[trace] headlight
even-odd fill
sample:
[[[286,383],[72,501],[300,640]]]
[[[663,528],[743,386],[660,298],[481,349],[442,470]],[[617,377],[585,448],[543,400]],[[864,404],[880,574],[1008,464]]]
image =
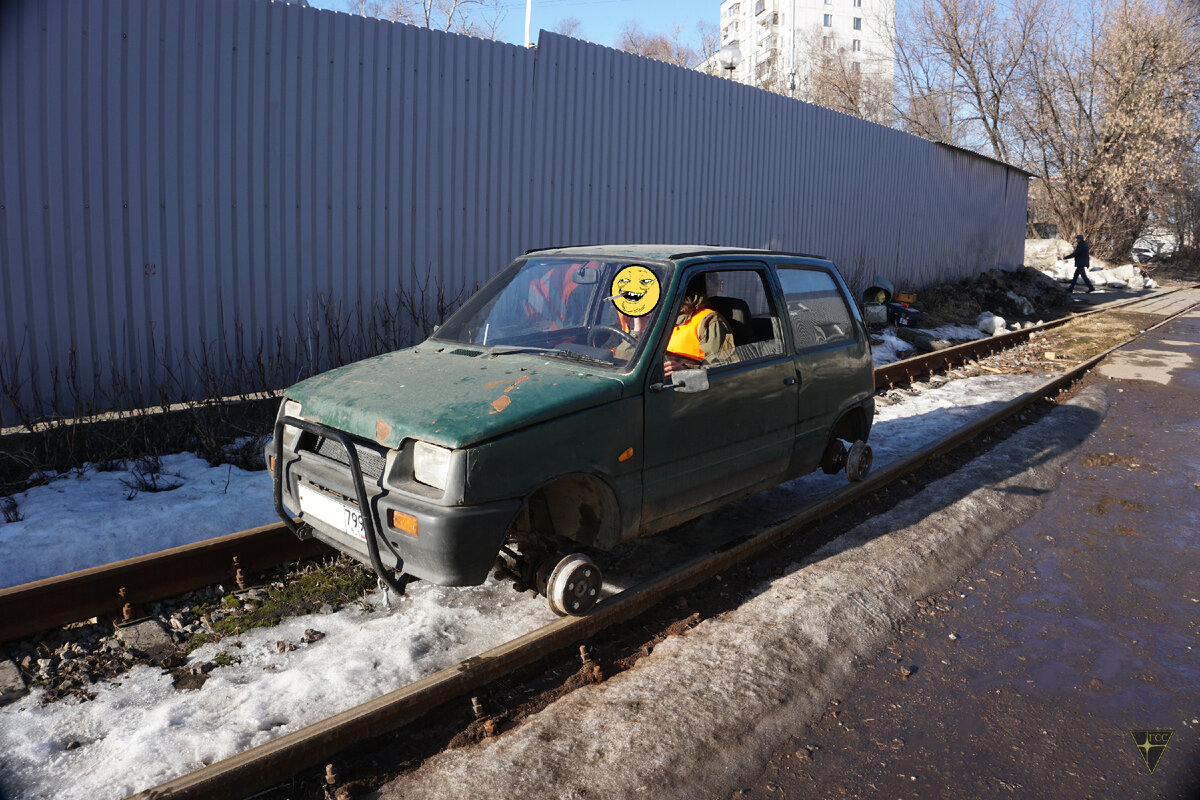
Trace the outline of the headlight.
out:
[[[284,449],[290,451],[295,451],[297,441],[301,432],[298,428],[285,425],[282,432],[282,438]],[[281,416],[288,416],[300,418],[301,412],[301,405],[298,401],[290,400],[285,400],[281,409]]]
[[[420,482],[445,491],[450,466],[452,450],[421,441],[417,441],[414,447],[413,458],[414,479]]]

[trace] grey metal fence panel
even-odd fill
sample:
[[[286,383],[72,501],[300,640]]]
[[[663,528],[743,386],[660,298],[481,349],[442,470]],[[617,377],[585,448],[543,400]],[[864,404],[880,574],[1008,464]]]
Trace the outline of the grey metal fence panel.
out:
[[[488,279],[508,258],[530,247],[593,242],[711,243],[821,253],[835,260],[853,286],[880,274],[914,288],[1022,261],[1026,176],[1004,165],[814,106],[547,32],[534,50],[265,0],[28,0],[0,7],[0,390],[0,423],[13,424],[22,410],[43,414],[277,385],[386,343],[369,329],[389,321],[402,293],[432,309],[439,285],[450,299]]]

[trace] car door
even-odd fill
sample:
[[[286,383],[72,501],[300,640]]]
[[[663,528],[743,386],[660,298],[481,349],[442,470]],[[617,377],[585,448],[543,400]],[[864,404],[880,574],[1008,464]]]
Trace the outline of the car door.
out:
[[[692,270],[680,278],[680,288],[699,275],[708,284],[707,306],[728,319],[735,346],[728,363],[707,365],[708,389],[692,393],[677,390],[662,379],[661,364],[653,365],[644,398],[645,416],[642,524],[655,531],[685,520],[736,496],[763,488],[779,480],[789,463],[797,416],[796,375],[791,353],[785,352],[782,323],[765,265],[740,263]],[[667,344],[665,336],[654,356],[660,363]],[[682,290],[673,301],[672,312],[678,309]]]
[[[846,401],[862,389],[859,385],[863,346],[858,335],[845,297],[831,272],[819,266],[779,264],[776,271],[784,297],[794,350],[795,369],[799,377],[799,414],[795,441],[796,458],[789,473],[805,474],[817,466],[839,411]]]

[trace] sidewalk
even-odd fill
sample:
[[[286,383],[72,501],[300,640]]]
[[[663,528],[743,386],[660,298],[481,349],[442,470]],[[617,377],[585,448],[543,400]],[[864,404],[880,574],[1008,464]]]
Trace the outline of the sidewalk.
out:
[[[757,779],[734,797],[1084,797],[1200,798],[1200,404],[1200,312],[1195,309],[1109,357],[1086,381],[1108,395],[1109,414],[1083,446],[1040,511],[1005,537],[949,591],[933,597],[884,651],[861,666],[860,679],[811,724],[800,724]],[[1152,774],[1147,769],[1130,730],[1174,730]]]

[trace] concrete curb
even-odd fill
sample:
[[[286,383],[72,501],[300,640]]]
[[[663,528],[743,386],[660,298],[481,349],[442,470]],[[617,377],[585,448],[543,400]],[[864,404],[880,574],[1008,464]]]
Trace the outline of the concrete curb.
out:
[[[443,753],[417,771],[382,788],[377,797],[412,799],[474,796],[528,800],[537,798],[710,797],[727,795],[756,774],[790,734],[815,717],[855,677],[854,659],[870,656],[890,640],[897,625],[915,614],[915,601],[951,586],[962,573],[978,562],[1000,535],[1031,516],[1108,409],[1101,390],[1089,389],[964,468],[932,484],[885,515],[869,521],[815,553],[792,572],[763,585],[757,595],[732,612],[702,623],[687,635],[666,640],[632,670],[566,696],[513,731],[475,747]]]

